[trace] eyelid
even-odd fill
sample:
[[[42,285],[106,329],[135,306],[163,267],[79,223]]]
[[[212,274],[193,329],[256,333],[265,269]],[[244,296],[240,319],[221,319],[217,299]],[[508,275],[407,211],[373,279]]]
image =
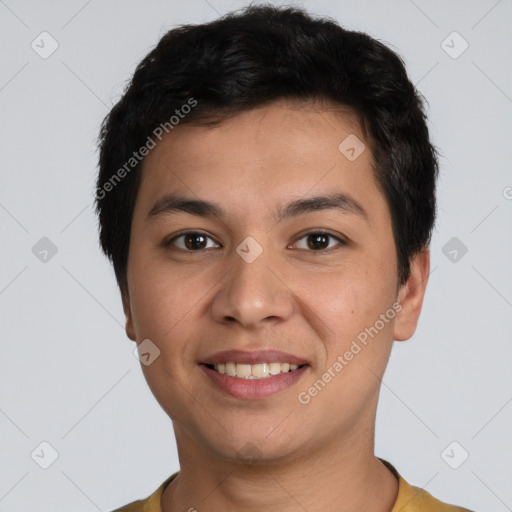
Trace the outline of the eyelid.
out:
[[[294,242],[290,245],[294,245],[301,239],[311,234],[317,234],[326,235],[338,241],[339,242],[338,246],[344,246],[348,244],[348,241],[342,236],[333,234],[332,232],[322,228],[313,228],[302,233],[296,237]],[[213,237],[203,230],[198,229],[196,230],[189,229],[173,234],[171,238],[166,238],[162,244],[165,247],[170,247],[175,240],[187,234],[200,234],[212,240],[216,245],[222,245],[213,238]],[[313,250],[301,249],[307,252],[318,253],[324,253],[332,251],[336,249],[336,246],[328,249],[322,249],[315,251]],[[177,249],[187,252],[203,252],[208,249],[201,249],[194,251],[177,247]]]
[[[334,234],[328,230],[321,228],[314,228],[310,229],[296,237],[294,244],[298,241],[307,236],[311,234],[317,234],[326,235],[338,241],[339,242],[338,246],[344,246],[348,244],[348,240],[338,234]],[[315,251],[311,250],[305,252],[320,253],[327,253],[336,250],[337,246],[327,249],[323,249]]]
[[[203,235],[213,241],[216,245],[222,245],[213,238],[213,237],[206,232],[202,230],[198,229],[189,229],[178,233],[174,234],[169,238],[164,239],[162,245],[167,248],[171,247],[176,239],[188,234],[199,234]],[[202,252],[206,250],[204,249],[195,251],[191,250],[183,249],[181,247],[177,247],[177,249],[187,252]]]

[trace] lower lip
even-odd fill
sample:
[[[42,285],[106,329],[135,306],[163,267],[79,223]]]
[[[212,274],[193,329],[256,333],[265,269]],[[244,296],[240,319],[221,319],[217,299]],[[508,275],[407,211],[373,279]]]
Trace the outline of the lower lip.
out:
[[[265,378],[259,379],[248,379],[233,377],[226,374],[222,374],[210,368],[203,364],[199,366],[205,374],[221,389],[235,398],[251,400],[267,398],[289,388],[299,380],[304,373],[310,367],[307,365],[290,372],[282,373]]]

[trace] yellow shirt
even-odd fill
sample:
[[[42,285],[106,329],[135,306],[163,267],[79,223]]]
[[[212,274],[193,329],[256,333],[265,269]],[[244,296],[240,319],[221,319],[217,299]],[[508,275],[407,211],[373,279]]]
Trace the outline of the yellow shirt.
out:
[[[443,503],[433,497],[426,491],[410,485],[400,476],[391,464],[383,461],[395,475],[399,482],[399,489],[396,501],[391,512],[472,512],[467,509]],[[161,512],[160,502],[164,489],[174,478],[179,472],[172,474],[152,495],[145,499],[136,501],[121,508],[112,512]]]

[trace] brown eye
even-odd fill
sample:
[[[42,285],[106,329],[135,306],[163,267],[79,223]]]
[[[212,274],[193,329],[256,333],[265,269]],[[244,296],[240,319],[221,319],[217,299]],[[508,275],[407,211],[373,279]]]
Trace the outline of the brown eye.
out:
[[[173,245],[190,252],[196,252],[207,248],[211,248],[212,246],[208,246],[208,240],[213,240],[208,236],[201,232],[188,231],[190,232],[183,233],[173,238],[164,244],[165,246],[169,246]]]
[[[313,250],[315,252],[323,251],[335,247],[337,244],[332,245],[332,241],[336,241],[339,243],[337,245],[346,245],[345,241],[327,232],[321,231],[313,231],[302,236],[297,243],[299,249]],[[305,243],[301,244],[300,240],[305,240]]]
[[[308,244],[308,246],[312,249],[324,249],[328,247],[329,243],[329,236],[324,234],[318,233],[320,234],[311,234],[307,236]]]

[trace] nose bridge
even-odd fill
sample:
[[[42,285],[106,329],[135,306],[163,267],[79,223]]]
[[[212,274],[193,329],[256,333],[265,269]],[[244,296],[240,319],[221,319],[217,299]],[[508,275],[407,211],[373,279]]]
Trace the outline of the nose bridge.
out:
[[[267,249],[259,251],[254,241],[249,238],[243,241],[229,257],[230,270],[220,289],[213,298],[212,313],[216,321],[225,321],[229,319],[234,319],[246,326],[254,325],[266,319],[287,318],[293,312],[293,299],[288,289],[282,281],[275,276],[280,274],[277,265],[277,260]]]

